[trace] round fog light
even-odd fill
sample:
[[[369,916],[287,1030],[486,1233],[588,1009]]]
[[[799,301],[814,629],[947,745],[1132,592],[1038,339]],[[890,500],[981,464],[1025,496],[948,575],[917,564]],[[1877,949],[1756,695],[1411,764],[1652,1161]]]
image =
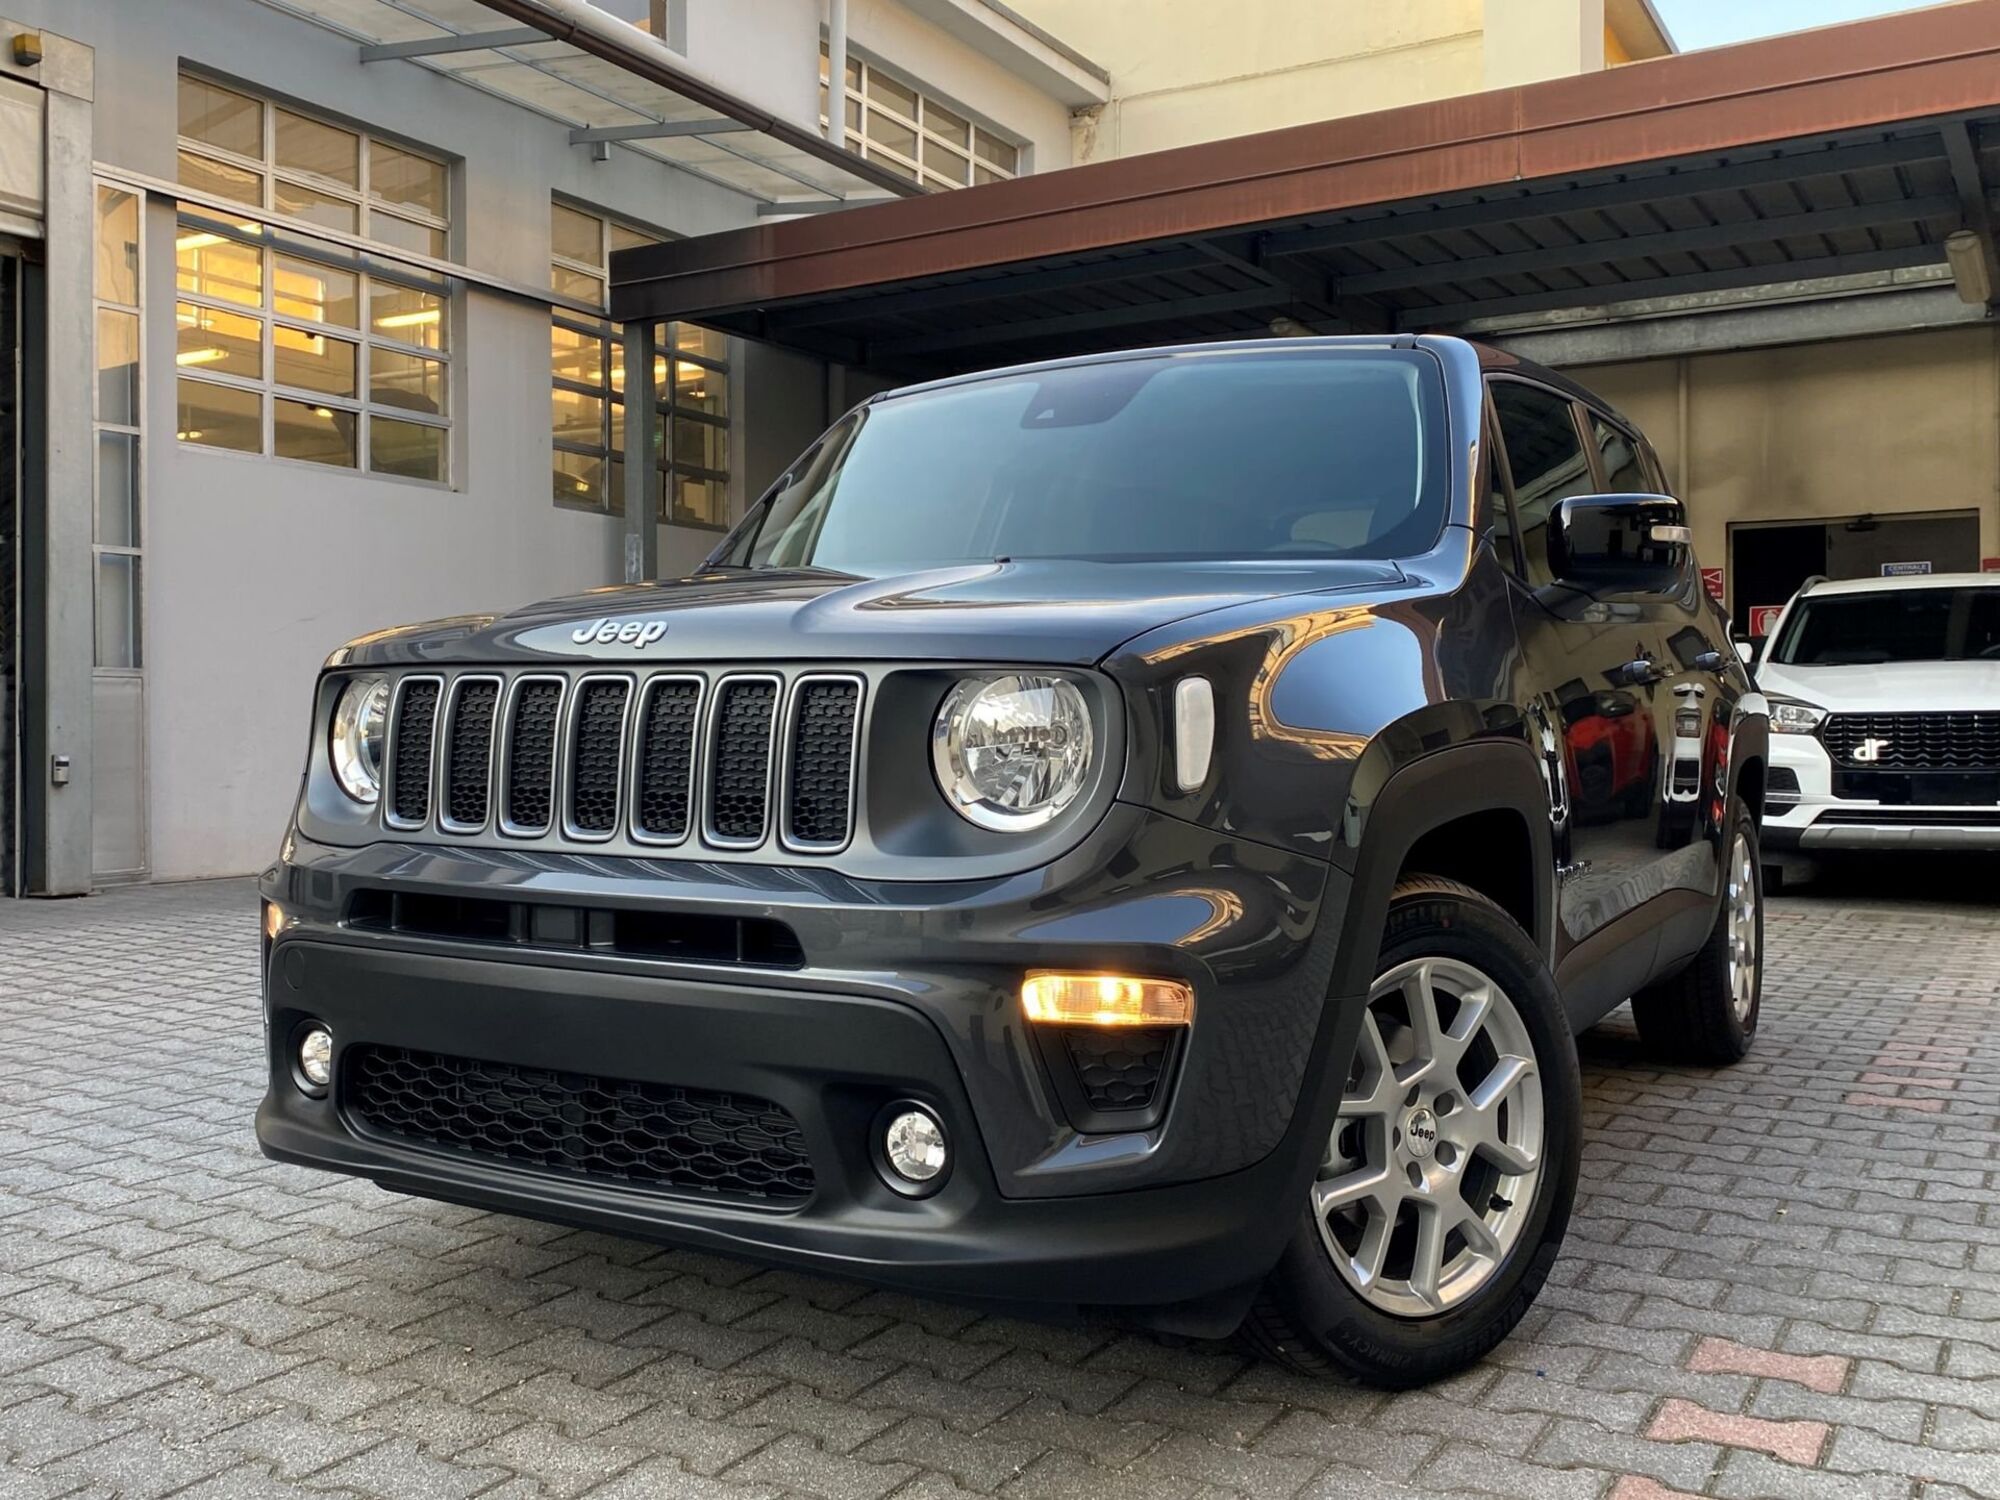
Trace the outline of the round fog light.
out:
[[[934,1116],[922,1108],[908,1107],[893,1114],[883,1133],[883,1155],[892,1173],[904,1183],[916,1188],[928,1188],[942,1177],[949,1163],[949,1150],[942,1126]]]
[[[314,1087],[323,1088],[329,1083],[331,1075],[332,1038],[329,1031],[320,1026],[313,1026],[306,1031],[299,1042],[297,1064],[301,1076]]]

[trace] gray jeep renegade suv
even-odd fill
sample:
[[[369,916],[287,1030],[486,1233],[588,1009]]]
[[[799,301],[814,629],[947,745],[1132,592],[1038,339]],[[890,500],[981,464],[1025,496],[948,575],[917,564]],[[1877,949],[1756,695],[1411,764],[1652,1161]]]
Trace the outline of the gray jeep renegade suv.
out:
[[[1581,1102],[1572,1034],[1629,997],[1649,1041],[1715,1063],[1741,1057],[1758,1023],[1765,714],[1693,569],[1684,517],[1643,437],[1562,378],[1458,339],[1310,339],[1145,351],[1005,370],[898,391],[852,410],[794,463],[693,576],[369,635],[332,654],[317,684],[297,813],[263,885],[269,1089],[256,1123],[267,1154],[428,1196],[953,1297],[1117,1311],[1153,1328],[1248,1339],[1294,1365],[1413,1385],[1477,1359],[1519,1320],[1558,1254],[1577,1174]]]

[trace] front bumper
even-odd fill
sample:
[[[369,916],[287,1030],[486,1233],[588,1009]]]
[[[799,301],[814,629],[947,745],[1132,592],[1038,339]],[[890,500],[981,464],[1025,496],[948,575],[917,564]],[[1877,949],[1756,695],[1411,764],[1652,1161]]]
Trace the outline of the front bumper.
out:
[[[1791,773],[1797,792],[1780,791],[1775,779],[1768,790],[1760,837],[1765,852],[1783,854],[1879,849],[1942,850],[2000,850],[2000,802],[1943,801],[1925,797],[1923,788],[1934,779],[1921,772],[1892,778],[1904,800],[1835,795],[1835,766],[1822,744],[1813,736],[1775,733],[1770,736],[1770,771]],[[1962,779],[1954,773],[1948,776],[1956,789]]]
[[[1121,805],[1106,822],[1120,857],[1071,858],[1027,877],[920,887],[857,884],[825,872],[382,845],[340,850],[293,840],[263,886],[284,916],[267,952],[267,1095],[256,1118],[260,1144],[274,1158],[368,1177],[393,1189],[929,1292],[1039,1304],[1127,1306],[1238,1300],[1275,1261],[1329,1130],[1363,997],[1327,998],[1346,884],[1331,868]],[[718,1091],[772,1101],[795,1119],[813,1165],[810,1196],[782,1207],[513,1162],[375,1131],[354,1111],[348,1063],[359,1046],[403,1049],[576,1075]],[[1196,1020],[1176,1055],[1163,1117],[1149,1128],[1091,1134],[1073,1128],[1015,998],[1026,967],[1114,967],[1186,978],[1197,988]],[[685,910],[782,922],[796,933],[804,963],[785,969],[363,931],[350,920],[358,894],[383,890],[619,910]],[[918,1200],[891,1191],[876,1162],[874,1128],[887,1104],[919,1101],[942,1121],[955,1151],[944,1187]],[[293,1077],[289,1043],[308,1018],[335,1035],[334,1086],[315,1099]]]

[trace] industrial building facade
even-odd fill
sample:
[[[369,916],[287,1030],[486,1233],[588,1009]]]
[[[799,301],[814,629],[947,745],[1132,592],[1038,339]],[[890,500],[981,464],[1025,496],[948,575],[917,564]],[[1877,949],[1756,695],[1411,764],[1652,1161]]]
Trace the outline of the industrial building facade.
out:
[[[1640,0],[1431,0],[1405,7],[1328,7],[1313,28],[1285,27],[1276,3],[1219,40],[1211,8],[1163,3],[1151,15],[1179,47],[1125,48],[1133,7],[1034,0],[767,0],[751,11],[714,0],[15,0],[0,24],[0,441],[14,458],[0,484],[0,891],[66,895],[118,880],[238,874],[265,864],[295,787],[310,679],[331,646],[370,629],[691,568],[788,460],[852,399],[913,376],[1061,350],[1290,328],[1458,328],[1578,372],[1647,426],[1695,516],[1698,550],[1742,621],[1804,574],[1927,560],[1942,571],[2000,554],[2000,339],[1975,271],[1990,264],[2000,0],[1681,59]]]

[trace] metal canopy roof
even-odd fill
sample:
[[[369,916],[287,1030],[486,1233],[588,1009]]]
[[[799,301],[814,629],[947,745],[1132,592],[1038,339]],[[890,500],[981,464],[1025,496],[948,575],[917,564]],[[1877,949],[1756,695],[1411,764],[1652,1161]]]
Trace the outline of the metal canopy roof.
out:
[[[906,196],[921,190],[884,169],[705,81],[660,40],[579,0],[265,0],[358,41],[363,63],[402,61],[444,74],[570,126],[578,147],[610,141],[765,202],[820,204],[858,194]]]
[[[918,376],[1058,353],[1266,331],[1277,317],[1321,331],[1454,328],[1485,319],[1778,284],[1853,286],[1854,278],[1942,265],[1944,235],[1970,226],[1992,247],[1993,188],[2000,183],[2000,0],[1963,4],[1426,105],[1415,106],[622,253],[612,263],[614,317],[687,318],[892,374]]]

